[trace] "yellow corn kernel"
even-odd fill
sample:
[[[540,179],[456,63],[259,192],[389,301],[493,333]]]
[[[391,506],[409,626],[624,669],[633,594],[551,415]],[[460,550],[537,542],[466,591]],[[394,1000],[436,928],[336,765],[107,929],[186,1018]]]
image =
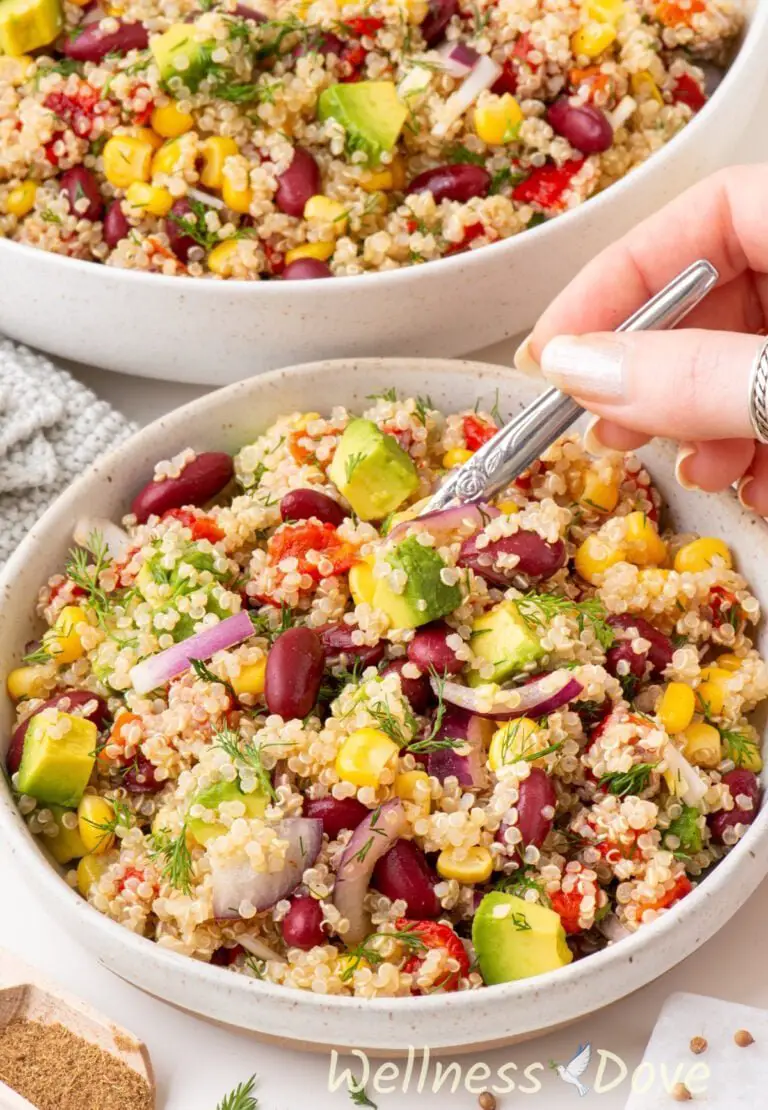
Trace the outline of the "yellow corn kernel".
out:
[[[0,80],[13,86],[18,87],[25,83],[29,76],[29,72],[35,60],[30,55],[20,55],[16,56],[4,55],[0,57]]]
[[[497,503],[497,507],[501,513],[508,515],[513,515],[520,512],[520,506],[515,502],[511,500],[502,500]]]
[[[78,864],[76,877],[78,889],[83,897],[87,898],[92,886],[99,881],[109,865],[108,860],[103,856],[90,854],[83,857]]]
[[[150,128],[137,126],[130,129],[129,134],[133,137],[137,138],[150,144],[154,152],[158,150],[163,144],[163,139]]]
[[[490,93],[485,102],[476,108],[474,114],[474,124],[477,135],[487,145],[498,146],[515,140],[524,115],[516,98],[510,92],[499,96]]]
[[[664,105],[664,98],[652,74],[646,69],[632,75],[630,81],[632,91],[636,96],[643,97],[650,97],[658,103]]]
[[[728,690],[728,685],[732,672],[726,669],[714,666],[702,670],[702,681],[697,691],[697,696],[700,707],[707,715],[718,716],[722,714]]]
[[[406,166],[403,158],[398,155],[394,157],[390,165],[390,169],[392,173],[393,183],[393,188],[398,191],[402,190],[406,187],[407,177]]]
[[[360,180],[361,187],[368,193],[374,193],[382,191],[390,191],[394,189],[394,176],[392,170],[388,167],[383,167],[378,170],[366,172]]]
[[[175,101],[171,101],[167,104],[155,107],[150,118],[151,128],[160,136],[167,139],[173,139],[189,131],[194,125],[194,118],[188,113],[181,111]]]
[[[577,571],[586,581],[593,585],[599,585],[605,572],[611,567],[627,558],[626,551],[620,547],[614,547],[596,533],[587,537],[578,548],[574,557],[574,564]]]
[[[157,174],[174,175],[183,163],[184,149],[178,139],[166,141],[154,154],[151,164],[151,172],[153,176]]]
[[[41,840],[56,862],[62,865],[85,856],[88,850],[80,835],[77,817],[73,810],[64,810],[56,806],[51,808],[56,828],[56,836],[47,835],[48,826],[46,824],[46,833]]]
[[[616,23],[622,19],[626,10],[625,0],[586,0],[583,11],[587,19],[599,22]]]
[[[84,611],[78,606],[65,606],[58,616],[52,629],[45,633],[43,640],[43,645],[56,664],[68,664],[80,658],[85,652],[77,629],[80,624],[87,623],[87,617]]]
[[[26,180],[19,185],[11,189],[7,195],[5,205],[7,213],[20,218],[28,214],[34,206],[38,186],[32,180]]]
[[[347,224],[348,212],[344,205],[338,201],[316,193],[308,199],[305,205],[303,215],[307,222],[324,225],[330,225],[333,234],[337,236],[344,234]]]
[[[233,183],[232,176],[224,166],[221,190],[222,198],[226,206],[236,213],[245,214],[249,212],[254,193],[249,186],[241,187]]]
[[[473,457],[474,452],[468,449],[454,448],[449,450],[443,455],[442,462],[442,466],[446,469],[451,469],[460,466]]]
[[[590,469],[585,473],[583,488],[579,497],[580,504],[603,513],[611,513],[616,508],[619,498],[619,482],[617,478],[607,481],[602,478],[597,471]]]
[[[577,56],[586,56],[590,58],[596,58],[605,52],[617,38],[617,29],[612,24],[590,20],[575,32],[571,40],[572,52]]]
[[[716,666],[721,669],[731,672],[735,672],[739,670],[743,664],[744,660],[733,654],[727,653],[718,657],[716,661]]]
[[[242,666],[238,675],[230,681],[236,694],[261,695],[265,690],[266,657],[253,663]]]
[[[153,146],[148,140],[128,135],[117,135],[108,140],[103,151],[104,172],[108,182],[116,188],[125,189],[135,181],[149,181],[153,162]],[[154,157],[159,157],[161,150]]]
[[[643,511],[636,511],[628,514],[626,518],[626,529],[624,545],[626,549],[628,561],[638,566],[655,566],[665,562],[668,554],[667,546],[659,536],[656,526],[650,518]]]
[[[202,167],[200,178],[202,185],[208,188],[221,189],[223,182],[223,169],[226,158],[239,154],[239,149],[235,140],[229,137],[213,136],[205,140],[201,145]]]
[[[691,687],[684,683],[672,681],[668,684],[661,697],[657,711],[657,716],[663,727],[670,736],[684,731],[691,723],[695,710],[695,695]]]
[[[486,882],[493,870],[493,858],[488,848],[481,846],[475,846],[468,849],[464,858],[458,859],[454,850],[444,849],[438,857],[436,865],[438,873],[442,878],[455,880],[461,883],[472,884]]]
[[[51,686],[52,667],[41,665],[27,665],[14,669],[8,674],[6,682],[9,695],[15,702],[24,699],[45,698]]]
[[[239,244],[239,240],[233,238],[220,243],[213,248],[208,255],[207,264],[210,271],[220,276],[227,276],[231,271],[231,267],[235,257],[238,253]]]
[[[371,726],[355,730],[342,744],[336,759],[336,771],[341,779],[359,786],[378,786],[385,771],[392,768],[400,750],[397,744],[382,731]]]
[[[167,189],[144,182],[133,182],[126,191],[126,202],[131,209],[144,211],[156,216],[165,216],[170,210],[173,204],[173,197]]]
[[[413,770],[396,775],[394,789],[395,795],[404,800],[409,801],[421,806],[425,815],[429,815],[431,807],[431,796],[429,776],[425,771]]]
[[[504,765],[513,764],[542,746],[536,744],[536,735],[540,727],[530,718],[523,717],[518,719],[504,723],[493,735],[488,752],[488,762],[491,770],[497,771]]]
[[[335,241],[319,241],[302,245],[286,252],[285,259],[287,264],[302,258],[313,258],[325,261],[331,257],[334,252],[336,246]]]
[[[700,572],[711,568],[720,565],[727,569],[732,569],[733,561],[730,549],[723,540],[712,537],[702,537],[684,546],[676,553],[674,561],[674,569],[679,572]]]
[[[688,760],[699,767],[711,769],[717,767],[723,757],[720,733],[715,727],[705,722],[696,722],[688,727],[683,734],[685,746],[684,753]]]
[[[336,966],[339,975],[343,982],[351,985],[355,971],[365,969],[370,969],[370,964],[366,959],[354,954],[340,954]]]
[[[113,846],[115,839],[113,828],[115,819],[115,809],[111,802],[97,795],[87,794],[82,798],[77,810],[79,834],[88,853],[96,855],[105,853]]]
[[[351,595],[356,605],[365,604],[372,605],[376,585],[373,573],[373,563],[369,560],[364,560],[354,564],[349,571],[348,582]]]

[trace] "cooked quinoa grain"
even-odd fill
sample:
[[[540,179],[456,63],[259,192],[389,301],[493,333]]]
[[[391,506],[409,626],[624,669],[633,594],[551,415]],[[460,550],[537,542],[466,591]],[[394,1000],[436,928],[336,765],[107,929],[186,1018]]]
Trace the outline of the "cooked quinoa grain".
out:
[[[256,280],[358,275],[436,260],[519,234],[589,199],[621,178],[675,137],[705,104],[717,73],[726,67],[744,20],[737,0],[626,0],[609,5],[569,0],[480,0],[463,8],[444,0],[380,0],[346,3],[329,0],[261,0],[260,10],[228,0],[122,0],[116,7],[36,0],[42,13],[29,38],[8,38],[18,56],[0,56],[0,235],[44,250],[120,268],[218,280]]]
[[[89,540],[39,592],[40,643],[7,679],[18,709],[7,765],[24,819],[94,909],[166,948],[246,976],[316,993],[374,998],[473,989],[562,967],[654,922],[683,900],[745,833],[759,811],[761,755],[751,713],[768,695],[768,669],[752,644],[759,605],[729,555],[697,560],[696,536],[676,533],[648,472],[630,455],[592,459],[574,435],[561,440],[488,506],[464,506],[421,522],[413,519],[451,461],[478,449],[497,429],[487,411],[441,414],[426,400],[385,392],[362,412],[292,413],[281,417],[233,458],[192,448],[157,463],[121,524],[91,520]],[[205,507],[180,503],[191,469],[205,488]]]

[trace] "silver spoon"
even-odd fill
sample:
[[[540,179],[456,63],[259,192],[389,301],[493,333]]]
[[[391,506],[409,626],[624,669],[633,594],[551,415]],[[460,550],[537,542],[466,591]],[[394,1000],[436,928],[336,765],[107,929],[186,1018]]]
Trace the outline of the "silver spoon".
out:
[[[584,409],[568,396],[556,389],[549,389],[509,422],[465,463],[454,471],[421,511],[420,516],[447,508],[450,504],[489,499],[505,487],[525,470],[584,414]],[[707,260],[699,260],[684,271],[615,330],[621,332],[671,329],[681,322],[713,289],[719,278],[718,271]]]

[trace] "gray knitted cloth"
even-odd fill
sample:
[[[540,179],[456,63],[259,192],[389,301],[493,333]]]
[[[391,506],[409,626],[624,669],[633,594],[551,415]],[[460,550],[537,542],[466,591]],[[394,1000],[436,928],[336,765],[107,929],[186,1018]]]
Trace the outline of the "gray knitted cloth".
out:
[[[17,545],[53,500],[100,455],[117,445],[135,430],[135,426],[63,370],[58,369],[45,357],[4,339],[0,339],[0,567],[7,560]]]

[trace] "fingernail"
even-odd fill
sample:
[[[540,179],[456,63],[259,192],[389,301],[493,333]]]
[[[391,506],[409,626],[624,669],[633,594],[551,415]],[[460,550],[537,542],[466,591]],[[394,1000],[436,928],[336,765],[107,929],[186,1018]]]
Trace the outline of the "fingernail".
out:
[[[601,422],[601,417],[592,417],[589,422],[583,434],[583,444],[586,451],[593,456],[600,457],[613,453],[613,449],[604,444],[600,439],[598,430]]]
[[[684,489],[688,491],[695,491],[700,488],[686,476],[684,468],[686,461],[692,457],[697,453],[695,447],[690,445],[683,445],[678,449],[675,465],[675,474],[678,484]]]
[[[530,334],[518,348],[514,356],[514,365],[517,370],[527,375],[541,375],[541,368],[539,364],[533,356],[531,349],[532,338]]]
[[[621,342],[608,338],[561,336],[549,342],[542,353],[541,367],[543,375],[559,388],[580,397],[617,401],[624,398],[624,348]]]
[[[737,485],[737,496],[740,503],[746,510],[754,511],[754,505],[748,499],[746,492],[748,486],[752,484],[754,480],[754,476],[748,475],[740,479]]]

